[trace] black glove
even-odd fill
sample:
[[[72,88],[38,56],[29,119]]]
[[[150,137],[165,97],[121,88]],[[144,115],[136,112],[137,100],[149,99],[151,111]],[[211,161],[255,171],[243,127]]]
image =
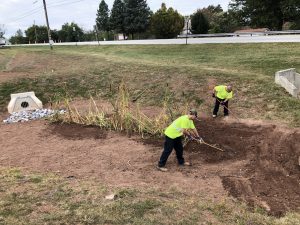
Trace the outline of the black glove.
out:
[[[214,98],[216,97],[214,92],[212,95],[213,99]]]
[[[188,140],[192,140],[192,136],[190,135],[186,135],[186,136]]]

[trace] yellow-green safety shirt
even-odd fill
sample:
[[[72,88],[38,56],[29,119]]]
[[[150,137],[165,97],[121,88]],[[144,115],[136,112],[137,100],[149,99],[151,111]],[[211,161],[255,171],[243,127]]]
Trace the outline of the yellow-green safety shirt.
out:
[[[220,98],[221,99],[231,99],[233,96],[233,91],[232,91],[228,93],[226,90],[226,87],[228,86],[222,85],[218,85],[220,86],[216,86],[214,89],[217,93],[216,92],[216,97]]]
[[[166,136],[172,139],[174,139],[183,135],[183,129],[195,129],[195,127],[193,121],[188,118],[188,115],[184,115],[178,118],[174,121],[173,121],[171,125],[166,128],[165,133]]]

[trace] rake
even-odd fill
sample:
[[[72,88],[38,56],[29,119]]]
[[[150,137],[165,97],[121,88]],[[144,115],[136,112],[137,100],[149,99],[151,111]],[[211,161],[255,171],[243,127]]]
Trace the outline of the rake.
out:
[[[200,144],[204,144],[219,151],[225,152],[226,151],[222,149],[215,146],[204,141],[203,142],[203,138],[202,141],[199,140],[189,136],[188,141],[184,144],[184,148],[190,140],[193,140]]]
[[[227,107],[226,106],[221,104],[221,101],[218,100],[218,98],[215,99],[225,108],[230,112],[233,116],[234,117],[240,122],[242,122],[239,120],[241,119],[237,117],[232,111],[233,110],[231,110]]]

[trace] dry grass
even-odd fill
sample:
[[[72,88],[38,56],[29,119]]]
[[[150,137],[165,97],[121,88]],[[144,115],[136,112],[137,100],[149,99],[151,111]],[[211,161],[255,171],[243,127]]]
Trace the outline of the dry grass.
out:
[[[76,106],[71,105],[70,101],[66,98],[64,104],[67,111],[66,115],[58,114],[51,119],[55,122],[72,123],[86,125],[93,125],[98,126],[103,129],[125,132],[128,134],[138,134],[144,137],[145,135],[158,136],[162,136],[165,128],[171,120],[169,112],[171,111],[166,101],[164,102],[160,112],[155,117],[149,117],[140,110],[139,104],[132,103],[128,88],[124,82],[121,82],[118,88],[119,91],[115,99],[111,101],[111,103],[113,110],[108,112],[97,106],[93,97],[90,97],[89,109],[87,113],[80,113]]]
[[[199,224],[228,225],[295,225],[300,223],[300,214],[292,212],[281,218],[269,217],[263,209],[257,208],[252,211],[244,204],[228,199],[218,202],[209,200],[205,195],[201,193],[190,195],[186,192],[179,191],[173,188],[168,190],[152,189],[151,187],[142,190],[131,188],[118,188],[112,189],[98,182],[92,181],[74,181],[65,179],[52,174],[29,174],[19,169],[15,168],[6,169],[0,168],[0,224],[11,225],[57,224],[99,225],[103,224],[120,225],[124,224],[167,225],[195,225]],[[105,196],[113,193],[117,196],[115,200],[111,201],[105,199]]]

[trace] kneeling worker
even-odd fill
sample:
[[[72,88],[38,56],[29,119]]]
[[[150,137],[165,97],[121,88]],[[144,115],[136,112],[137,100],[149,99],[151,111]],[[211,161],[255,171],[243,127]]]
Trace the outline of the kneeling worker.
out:
[[[158,163],[158,169],[164,172],[168,170],[165,167],[167,160],[173,149],[174,147],[176,154],[176,155],[179,165],[185,166],[189,166],[192,165],[188,162],[185,162],[184,158],[183,157],[183,153],[182,136],[185,135],[192,137],[201,141],[202,141],[194,125],[193,120],[197,119],[197,114],[196,110],[190,110],[189,114],[188,115],[184,115],[178,118],[169,126],[167,128],[165,131],[165,138],[164,149]]]
[[[219,106],[220,104],[224,106],[224,116],[228,116],[229,115],[228,108],[228,101],[233,97],[233,93],[232,86],[230,85],[227,86],[223,85],[219,85],[214,88],[212,96],[215,98],[216,98],[215,104],[213,112],[213,116],[214,118],[217,117],[218,109],[219,111]]]

